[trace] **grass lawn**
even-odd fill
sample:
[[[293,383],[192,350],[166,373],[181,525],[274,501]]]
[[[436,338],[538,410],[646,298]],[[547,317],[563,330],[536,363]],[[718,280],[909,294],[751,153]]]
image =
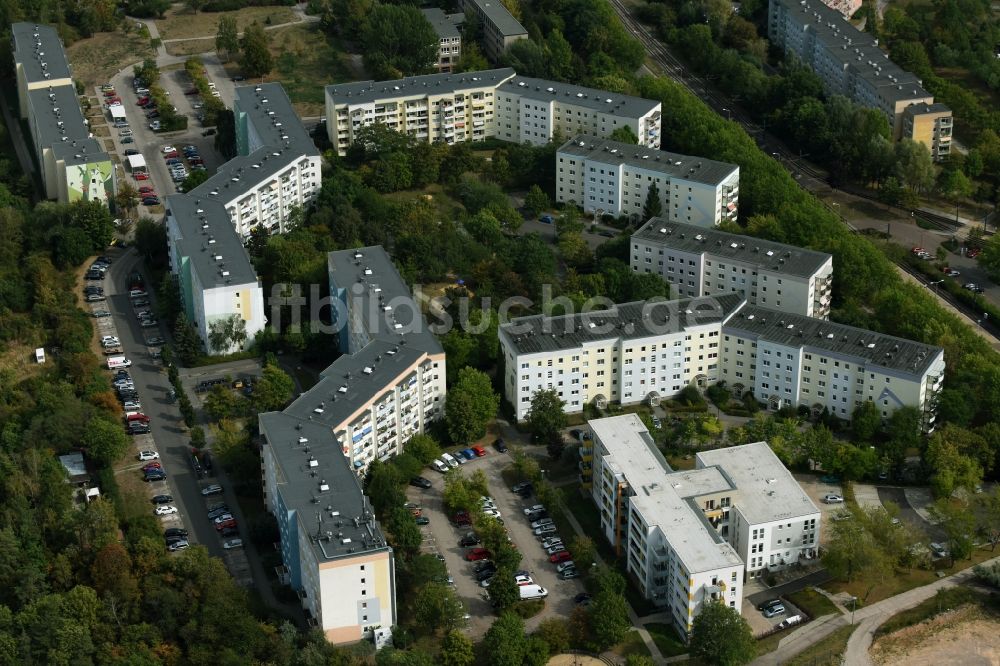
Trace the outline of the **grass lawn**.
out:
[[[651,653],[637,631],[630,631],[624,641],[612,648],[611,652],[625,658],[632,655],[636,655],[650,657]]]
[[[98,83],[104,83],[120,70],[141,62],[145,58],[154,55],[148,38],[142,38],[135,31],[126,36],[120,32],[97,33],[90,38],[77,41],[66,49],[67,57],[73,68],[73,79],[82,82],[88,90]]]
[[[664,657],[669,657],[686,654],[689,650],[682,640],[680,640],[672,627],[663,623],[649,623],[644,625],[655,643]]]
[[[321,115],[324,110],[324,85],[353,80],[349,62],[350,57],[329,36],[325,34],[316,22],[289,26],[268,31],[268,37],[275,64],[272,76],[280,80],[297,110],[303,116]]]
[[[918,624],[943,612],[968,603],[984,604],[987,597],[980,593],[964,587],[956,587],[943,590],[933,597],[914,607],[900,612],[891,617],[878,628],[875,633],[875,638],[896,632],[907,627]]]
[[[186,9],[177,6],[168,11],[165,18],[154,21],[162,40],[208,37],[215,37],[220,19],[224,17],[232,17],[236,19],[238,29],[241,33],[245,28],[255,21],[265,25],[275,25],[295,21],[296,16],[290,7],[248,7],[235,11],[203,13],[193,13]]]
[[[825,615],[834,614],[841,614],[842,611],[831,601],[827,597],[812,589],[806,589],[785,596],[790,602],[807,613],[814,619]]]
[[[858,626],[847,626],[839,628],[823,639],[812,645],[789,660],[785,662],[785,666],[840,666],[849,638]]]
[[[422,200],[429,203],[436,208],[439,215],[444,218],[453,218],[464,208],[459,202],[448,195],[440,184],[434,183],[421,190],[408,190],[390,193],[383,195],[387,199],[400,203]]]
[[[166,43],[165,47],[168,54],[178,56],[184,56],[195,55],[208,52],[216,51],[215,38],[205,38]]]

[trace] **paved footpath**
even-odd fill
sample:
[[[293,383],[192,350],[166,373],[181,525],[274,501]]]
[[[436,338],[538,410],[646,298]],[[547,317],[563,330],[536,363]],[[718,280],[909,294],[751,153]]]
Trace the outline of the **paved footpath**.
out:
[[[751,662],[756,666],[777,666],[829,635],[838,628],[857,623],[858,627],[849,640],[843,662],[852,666],[868,666],[872,664],[868,652],[877,628],[896,613],[913,607],[934,596],[939,590],[954,587],[969,581],[973,576],[971,567],[926,585],[919,587],[857,610],[852,619],[851,614],[823,616],[795,631],[780,641],[778,649]],[[999,556],[981,564],[989,565],[1000,561]]]

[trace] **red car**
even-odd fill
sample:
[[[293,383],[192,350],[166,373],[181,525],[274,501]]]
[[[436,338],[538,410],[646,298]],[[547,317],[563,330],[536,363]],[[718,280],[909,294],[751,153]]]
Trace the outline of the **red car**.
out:
[[[142,413],[135,413],[127,416],[126,419],[127,422],[140,422],[149,423],[149,417]]]
[[[108,90],[104,91],[104,97],[113,97],[118,96],[116,92],[113,88]]]
[[[142,97],[144,98],[140,98],[137,102],[137,106],[143,106],[149,102],[149,98],[147,97]]]
[[[153,187],[149,186],[143,186],[139,188],[138,189],[139,193],[150,193],[155,194],[155,190]]]
[[[222,523],[219,523],[215,525],[217,531],[221,531],[227,528],[235,528],[237,524],[235,519],[231,519]]]
[[[149,174],[145,172],[134,172],[133,175],[134,179],[139,181],[148,180],[149,178]]]
[[[204,164],[204,160],[202,158],[198,157],[193,157],[188,160],[190,165],[202,165]]]
[[[482,457],[486,455],[486,450],[481,446],[477,445],[472,447],[471,447],[477,457]]]
[[[164,154],[164,158],[167,159],[176,158],[179,156],[178,152],[175,150]]]
[[[477,561],[491,558],[489,551],[484,548],[472,548],[465,555],[465,559],[468,561]]]
[[[977,248],[978,249],[973,249],[968,251],[966,256],[970,258],[975,258],[979,256],[981,252],[981,250]]]
[[[161,469],[162,465],[158,462],[152,462],[143,466],[142,469],[144,471],[148,471],[154,469]]]
[[[571,554],[567,551],[560,551],[550,556],[549,561],[552,563],[559,563],[568,561],[572,559]]]

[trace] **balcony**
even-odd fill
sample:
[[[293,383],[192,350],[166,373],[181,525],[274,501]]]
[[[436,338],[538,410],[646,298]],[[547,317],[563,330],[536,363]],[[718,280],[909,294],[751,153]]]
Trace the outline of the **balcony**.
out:
[[[578,481],[581,487],[586,490],[590,490],[592,487],[592,477],[589,476],[585,477],[581,475],[578,475]]]
[[[581,447],[577,449],[579,458],[581,462],[591,463],[593,459],[593,448],[587,448]]]

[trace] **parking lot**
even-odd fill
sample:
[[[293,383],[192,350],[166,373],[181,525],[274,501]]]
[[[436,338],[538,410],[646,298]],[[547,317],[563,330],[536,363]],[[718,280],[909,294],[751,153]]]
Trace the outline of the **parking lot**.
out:
[[[551,616],[568,617],[575,606],[573,597],[584,590],[580,580],[561,580],[557,577],[556,566],[548,561],[548,557],[524,516],[523,509],[538,502],[533,496],[524,499],[514,494],[501,477],[501,470],[511,462],[508,456],[487,447],[487,455],[467,462],[456,473],[470,474],[479,468],[485,472],[489,485],[490,494],[494,499],[513,543],[523,556],[519,568],[528,571],[534,582],[548,590],[544,611],[526,621],[526,627],[530,632],[543,618]],[[448,520],[442,498],[444,475],[432,469],[428,469],[422,474],[432,482],[432,488],[424,490],[410,486],[408,490],[408,500],[421,505],[423,515],[429,518],[429,524],[421,528],[424,536],[424,552],[441,554],[459,597],[465,605],[469,615],[468,632],[478,638],[486,633],[496,616],[486,596],[486,592],[473,577],[474,563],[465,561],[464,555],[470,549],[458,546],[461,537],[472,530],[468,527],[455,527]],[[575,535],[559,535],[568,541]]]
[[[800,610],[786,599],[780,597],[780,602],[784,610],[769,617],[766,616],[764,611],[758,609],[756,605],[777,599],[777,597],[764,595],[768,598],[753,601],[748,597],[744,597],[741,613],[750,625],[754,635],[760,635],[772,630],[783,622],[800,615],[802,620],[806,619]]]

